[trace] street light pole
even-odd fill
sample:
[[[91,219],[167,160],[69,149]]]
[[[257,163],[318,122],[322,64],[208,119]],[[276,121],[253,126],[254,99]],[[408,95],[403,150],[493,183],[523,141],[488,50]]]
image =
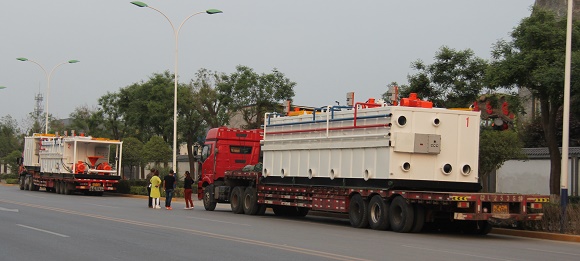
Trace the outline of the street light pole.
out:
[[[28,58],[19,57],[21,58],[16,58],[17,60],[22,61],[26,61],[31,62],[36,64],[44,71],[47,81],[46,101],[45,106],[45,133],[48,133],[48,125],[49,127],[48,118],[48,108],[49,102],[50,82],[51,76],[55,69],[59,67],[64,64],[70,63],[71,64],[80,62],[77,60],[71,60],[65,61],[56,65],[50,72],[51,73],[47,73],[46,69],[39,63],[33,60],[27,59]]]
[[[561,198],[561,223],[560,232],[564,234],[566,219],[566,212],[568,197],[568,171],[569,149],[569,131],[570,97],[571,59],[572,31],[573,9],[573,0],[568,0],[566,45],[565,60],[565,74],[564,91],[563,114],[562,148],[561,169],[561,175],[560,179],[561,190],[560,194]]]
[[[164,13],[159,10],[144,3],[139,1],[134,1],[130,3],[139,7],[146,7],[154,10],[164,16],[171,26],[174,34],[175,45],[174,56],[175,54],[174,65],[174,102],[173,125],[173,151],[172,166],[173,170],[177,172],[176,158],[177,156],[177,111],[178,71],[178,43],[179,33],[184,23],[192,17],[196,15],[203,14],[215,14],[222,13],[222,11],[215,9],[209,9],[205,11],[195,13],[191,15],[184,19],[177,29],[175,27],[172,22]]]

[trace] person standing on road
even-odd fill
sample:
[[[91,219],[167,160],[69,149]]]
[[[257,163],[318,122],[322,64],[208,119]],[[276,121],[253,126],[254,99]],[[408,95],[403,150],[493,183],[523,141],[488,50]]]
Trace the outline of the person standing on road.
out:
[[[192,199],[192,186],[194,182],[191,176],[189,171],[185,171],[184,184],[184,198],[186,206],[185,209],[194,209],[194,207]]]
[[[149,183],[147,187],[148,195],[148,206],[149,208],[153,208],[151,193],[151,178],[154,176],[155,170],[153,167],[148,174],[147,173],[146,179],[148,183]]]
[[[163,183],[166,195],[165,202],[165,206],[167,210],[172,210],[171,203],[171,202],[173,195],[176,181],[173,170],[170,170],[168,175],[164,177],[164,179]]]
[[[153,177],[150,179],[151,187],[151,191],[150,196],[153,200],[153,208],[156,209],[160,209],[160,188],[161,180],[159,177],[159,171],[155,170]]]

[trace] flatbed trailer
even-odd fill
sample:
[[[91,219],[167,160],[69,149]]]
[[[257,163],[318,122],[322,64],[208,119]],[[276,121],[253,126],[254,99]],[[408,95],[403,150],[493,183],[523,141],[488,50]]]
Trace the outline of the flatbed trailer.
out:
[[[50,134],[37,134],[25,138],[25,146],[23,157],[19,159],[20,168],[19,183],[21,190],[37,191],[42,188],[49,192],[69,195],[75,192],[81,192],[86,194],[101,195],[108,191],[115,191],[120,179],[120,166],[122,158],[122,141],[81,136],[62,136]],[[115,150],[110,150],[113,145]]]
[[[242,130],[223,127],[210,130],[200,154],[201,172],[198,188],[198,198],[203,199],[205,210],[214,210],[217,203],[229,203],[233,213],[260,214],[270,207],[276,215],[305,216],[310,210],[344,214],[348,214],[351,225],[358,228],[369,227],[379,230],[390,229],[396,232],[417,232],[425,228],[454,228],[468,233],[487,234],[491,229],[492,223],[507,220],[518,221],[542,219],[543,203],[549,202],[549,196],[496,193],[480,193],[481,188],[478,170],[480,115],[478,111],[431,108],[431,103],[422,101],[413,95],[408,99],[402,99],[401,106],[393,106],[380,102],[357,103],[352,106],[329,106],[318,108],[313,112],[289,116],[274,113],[265,115],[264,128],[257,130]]]

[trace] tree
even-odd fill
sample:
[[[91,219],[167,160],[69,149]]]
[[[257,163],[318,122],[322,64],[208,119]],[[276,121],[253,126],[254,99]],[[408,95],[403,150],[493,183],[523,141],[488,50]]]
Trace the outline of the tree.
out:
[[[259,75],[250,68],[245,66],[240,65],[236,67],[236,71],[230,75],[224,75],[219,85],[220,90],[227,94],[231,97],[231,104],[233,109],[241,114],[243,118],[248,124],[244,127],[249,129],[258,128],[263,124],[263,115],[267,112],[280,112],[281,108],[280,103],[293,97],[294,93],[293,87],[297,84],[285,77],[283,73],[273,69],[272,73]]]
[[[193,102],[194,108],[203,119],[208,128],[214,128],[223,126],[228,124],[233,110],[234,110],[233,105],[232,90],[231,86],[223,82],[223,80],[228,78],[225,74],[212,71],[202,68],[196,74],[196,79],[192,83],[191,91],[194,99]]]
[[[69,116],[71,119],[70,129],[73,129],[80,133],[85,133],[92,136],[97,137],[109,137],[106,132],[102,128],[104,120],[101,115],[98,114],[98,108],[90,108],[86,105],[83,105],[76,108]]]
[[[107,93],[99,98],[98,102],[100,107],[97,111],[94,116],[102,119],[103,123],[104,129],[109,131],[110,133],[104,135],[104,137],[108,137],[119,140],[124,136],[125,131],[128,127],[123,123],[121,109],[119,105],[120,95],[116,93],[107,92]]]
[[[4,161],[7,164],[10,171],[10,173],[18,173],[18,170],[19,166],[16,162],[16,159],[22,156],[22,152],[19,150],[15,150],[13,151],[2,158],[0,158],[0,160]]]
[[[0,158],[4,158],[7,155],[16,150],[20,150],[21,148],[20,129],[19,131],[18,126],[16,120],[9,115],[0,118]]]
[[[167,162],[171,159],[172,155],[172,150],[165,141],[161,137],[157,136],[153,136],[143,147],[142,152],[142,157],[144,161],[148,163],[150,162],[154,162],[156,166],[160,166],[162,162],[167,166]]]
[[[410,93],[417,93],[419,97],[433,102],[435,107],[445,107],[449,108],[458,107],[466,107],[476,100],[481,93],[485,90],[484,79],[485,71],[488,65],[484,59],[475,56],[472,50],[468,49],[461,51],[457,51],[443,45],[435,55],[433,64],[428,65],[420,60],[413,62],[411,67],[419,72],[418,73],[408,76],[409,86],[401,86],[401,97],[408,97]]]
[[[119,110],[126,125],[131,126],[132,133],[129,134],[142,140],[148,140],[154,136],[160,136],[168,145],[173,139],[173,118],[174,112],[173,108],[174,102],[174,80],[173,75],[167,71],[162,74],[153,74],[147,82],[136,83],[121,89],[119,93],[117,104]],[[183,88],[182,84],[179,88]]]
[[[489,85],[496,87],[511,88],[515,86],[528,88],[535,98],[539,100],[541,112],[541,121],[545,139],[550,155],[550,193],[559,195],[561,164],[561,157],[558,147],[561,142],[557,138],[557,115],[563,104],[564,68],[566,29],[566,19],[557,18],[553,12],[535,7],[530,17],[524,19],[511,33],[512,42],[500,41],[495,44],[492,53],[493,60],[487,72]],[[573,25],[572,53],[572,63],[577,65],[580,61],[580,37],[580,25],[576,20]],[[572,66],[571,92],[573,96],[578,94],[580,83],[580,67]]]
[[[508,159],[522,159],[526,156],[522,152],[522,144],[516,132],[511,130],[502,131],[498,131],[483,127],[480,133],[479,156],[479,170],[480,180],[485,181],[488,174],[501,167]],[[483,184],[485,189],[487,184]]]
[[[137,139],[132,137],[128,137],[123,140],[123,166],[129,167],[130,171],[130,176],[132,177],[134,166],[144,166],[146,162],[143,161],[143,154],[144,154],[143,150],[144,144]]]

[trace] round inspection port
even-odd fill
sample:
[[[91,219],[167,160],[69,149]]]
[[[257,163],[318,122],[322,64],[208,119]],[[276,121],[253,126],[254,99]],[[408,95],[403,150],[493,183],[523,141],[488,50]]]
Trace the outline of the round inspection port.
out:
[[[411,166],[409,162],[404,162],[401,166],[402,170],[406,172],[409,171]]]
[[[310,169],[308,171],[308,178],[311,179],[312,179],[313,175],[313,171],[314,170]]]
[[[283,178],[285,175],[285,170],[283,169],[281,169],[281,177]]]
[[[335,173],[334,169],[331,169],[330,172],[330,178],[332,181],[335,177]]]
[[[268,171],[265,167],[263,170],[263,174],[264,176],[268,176]]]
[[[449,164],[445,164],[442,168],[443,173],[446,175],[447,175],[451,174],[452,170],[452,166]]]
[[[437,125],[438,127],[440,123],[440,119],[439,118],[435,118],[433,121],[433,125],[437,127]]]
[[[370,173],[368,169],[365,169],[363,176],[364,180],[367,181],[370,177]]]
[[[471,169],[470,165],[467,165],[467,164],[463,166],[462,169],[462,175],[467,176],[471,173]]]
[[[399,116],[397,120],[397,125],[400,127],[404,127],[406,125],[407,121],[406,117],[404,116]]]

